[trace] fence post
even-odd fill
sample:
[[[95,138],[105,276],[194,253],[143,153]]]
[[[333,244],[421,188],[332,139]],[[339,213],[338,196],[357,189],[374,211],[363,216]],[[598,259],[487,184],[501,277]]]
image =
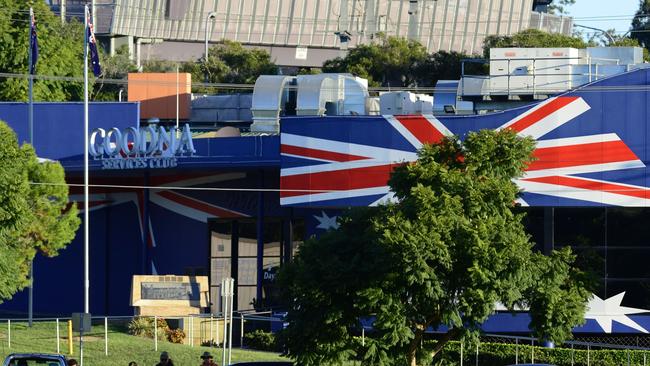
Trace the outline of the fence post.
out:
[[[157,316],[158,315],[154,316],[154,339],[155,351],[158,351],[158,346],[157,329]]]
[[[362,339],[362,346],[365,346],[365,329],[366,328],[362,327],[362,335],[361,333]]]
[[[104,323],[105,343],[105,355],[108,356],[108,324],[107,317],[105,317],[104,320],[105,320]]]
[[[516,338],[516,345],[515,360],[515,364],[518,364],[518,348],[519,344],[518,340],[520,339]]]
[[[531,363],[534,363],[534,339],[531,339]]]
[[[208,339],[210,340],[210,346],[211,348],[212,344],[214,341],[212,337],[213,333],[213,316],[211,312],[210,317],[209,335]]]
[[[574,344],[572,342],[571,347],[571,366],[574,366],[574,356],[575,352],[574,348]]]
[[[461,340],[460,357],[460,366],[463,366],[463,354],[464,346],[464,342],[465,341]]]
[[[479,352],[479,345],[480,341],[477,341],[476,348],[476,354],[475,365],[478,366]]]
[[[57,354],[60,354],[60,333],[59,324],[59,320],[60,319],[56,318],[56,338]]]
[[[644,352],[643,355],[643,366],[646,366],[646,352]]]
[[[68,325],[68,351],[69,355],[73,355],[73,338],[72,325],[72,321],[70,320],[69,319],[67,323]]]
[[[630,355],[629,350],[630,349],[626,350],[627,356],[627,365],[630,366]]]
[[[587,366],[590,366],[590,347],[591,346],[587,345]]]
[[[194,317],[190,316],[190,346],[193,347],[194,345],[194,333],[193,318]]]
[[[244,314],[240,312],[240,348],[244,349]]]
[[[11,321],[9,318],[7,322],[8,332],[8,348],[11,348]]]

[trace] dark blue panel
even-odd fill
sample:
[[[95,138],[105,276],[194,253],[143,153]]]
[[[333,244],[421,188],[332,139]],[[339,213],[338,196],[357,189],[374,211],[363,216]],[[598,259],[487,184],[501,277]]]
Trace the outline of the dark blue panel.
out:
[[[38,155],[45,158],[57,159],[83,154],[84,138],[83,103],[70,102],[72,103],[34,103],[34,143]],[[89,129],[117,127],[121,129],[139,125],[139,103],[94,103],[89,103]],[[19,141],[24,142],[28,141],[28,103],[0,103],[0,120],[6,121],[17,133]]]

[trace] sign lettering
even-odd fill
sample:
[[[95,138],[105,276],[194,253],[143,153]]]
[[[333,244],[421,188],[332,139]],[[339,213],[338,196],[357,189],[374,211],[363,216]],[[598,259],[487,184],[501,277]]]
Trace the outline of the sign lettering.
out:
[[[96,159],[102,159],[102,169],[146,169],[172,168],[177,166],[177,157],[185,155],[192,156],[196,151],[193,144],[192,136],[189,125],[185,124],[182,129],[171,128],[167,130],[161,126],[150,126],[138,128],[130,127],[123,130],[112,128],[107,131],[101,128],[94,129],[89,138],[89,149],[88,153]]]

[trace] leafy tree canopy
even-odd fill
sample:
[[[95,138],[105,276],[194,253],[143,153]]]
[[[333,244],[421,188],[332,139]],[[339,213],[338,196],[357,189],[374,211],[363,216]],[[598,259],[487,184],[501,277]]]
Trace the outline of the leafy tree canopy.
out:
[[[632,19],[630,37],[634,39],[638,40],[639,44],[647,49],[650,49],[650,16],[647,15],[650,14],[650,0],[639,0],[639,8],[636,13],[634,18]]]
[[[509,130],[495,131],[484,130],[469,134],[463,142],[453,137],[423,148],[416,163],[403,165],[394,170],[389,184],[399,202],[373,208],[355,208],[340,219],[340,228],[304,243],[294,261],[281,269],[278,280],[286,291],[284,298],[289,299],[288,326],[284,334],[288,354],[304,365],[337,363],[352,359],[367,365],[427,365],[450,339],[477,334],[480,324],[495,312],[495,303],[500,302],[512,310],[515,306],[528,307],[532,318],[531,329],[541,339],[559,341],[570,337],[572,327],[581,323],[590,292],[586,290],[589,278],[573,266],[574,256],[567,248],[547,256],[534,252],[521,221],[523,215],[512,212],[519,190],[512,180],[521,177],[534,149],[534,140],[519,137]],[[430,349],[422,348],[425,330],[444,327],[449,329],[445,336]],[[367,332],[364,346],[355,337],[360,331],[360,319],[374,319],[373,332]]]
[[[119,99],[119,91],[123,88],[123,97],[126,101],[127,95],[127,85],[119,83],[109,82],[105,79],[123,79],[125,82],[129,73],[138,71],[135,63],[130,59],[129,50],[126,44],[116,50],[115,55],[111,56],[107,55],[100,46],[100,60],[102,68],[102,74],[94,84],[92,99],[100,101],[114,101]]]
[[[65,182],[63,169],[58,162],[39,162],[32,147],[27,144],[19,147],[15,134],[4,122],[0,121],[0,301],[11,298],[17,291],[25,287],[28,283],[29,264],[37,253],[52,257],[72,241],[80,223],[76,206],[68,204],[68,188]]]
[[[492,35],[485,38],[484,43],[484,57],[489,58],[489,49],[494,48],[519,47],[528,48],[561,47],[586,48],[588,45],[582,38],[555,33],[549,33],[535,29],[528,29],[509,36],[504,36]]]
[[[224,40],[219,44],[210,47],[208,53],[208,61],[206,64],[202,59],[195,63],[186,63],[182,69],[192,73],[192,79],[201,82],[206,81],[212,83],[225,83],[254,84],[256,80],[260,75],[271,74],[277,74],[278,68],[272,60],[270,55],[266,50],[255,48],[251,49],[243,47],[239,42]]]
[[[0,72],[28,74],[29,23],[29,8],[31,3],[35,13],[39,43],[39,57],[36,69],[39,75],[74,77],[83,77],[83,26],[78,22],[72,22],[64,24],[52,13],[46,2],[40,1],[31,2],[8,0],[0,0],[0,60]],[[80,100],[83,96],[83,83],[63,80],[44,80],[36,79],[34,83],[34,99],[38,101],[55,101]],[[0,78],[0,100],[23,101],[28,100],[28,83],[26,79],[18,78]]]
[[[345,57],[328,60],[323,64],[323,72],[344,72],[351,73],[357,76],[368,79],[370,86],[391,86],[395,87],[432,86],[440,79],[458,79],[460,75],[460,60],[469,57],[461,53],[441,51],[437,53],[429,54],[424,46],[419,42],[399,37],[390,37],[380,34],[376,43],[363,44],[351,49]]]
[[[576,3],[576,0],[554,0],[548,7],[548,9],[549,13],[553,14],[562,15],[568,15],[568,10],[567,8]]]

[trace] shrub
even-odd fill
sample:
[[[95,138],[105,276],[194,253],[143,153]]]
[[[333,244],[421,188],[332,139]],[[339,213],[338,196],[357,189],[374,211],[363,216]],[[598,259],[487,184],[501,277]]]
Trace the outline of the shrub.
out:
[[[129,334],[142,337],[150,338],[154,338],[154,334],[156,330],[154,326],[154,318],[148,317],[134,317],[132,321],[129,323],[128,328]],[[169,331],[169,327],[166,321],[162,318],[157,318],[157,335],[159,340],[164,340],[168,338],[167,334]]]
[[[248,348],[263,351],[280,351],[280,348],[274,334],[270,332],[266,332],[261,330],[256,330],[249,333],[244,334],[244,345]]]
[[[172,343],[182,343],[186,336],[185,332],[181,329],[168,329],[167,334],[167,340]]]

